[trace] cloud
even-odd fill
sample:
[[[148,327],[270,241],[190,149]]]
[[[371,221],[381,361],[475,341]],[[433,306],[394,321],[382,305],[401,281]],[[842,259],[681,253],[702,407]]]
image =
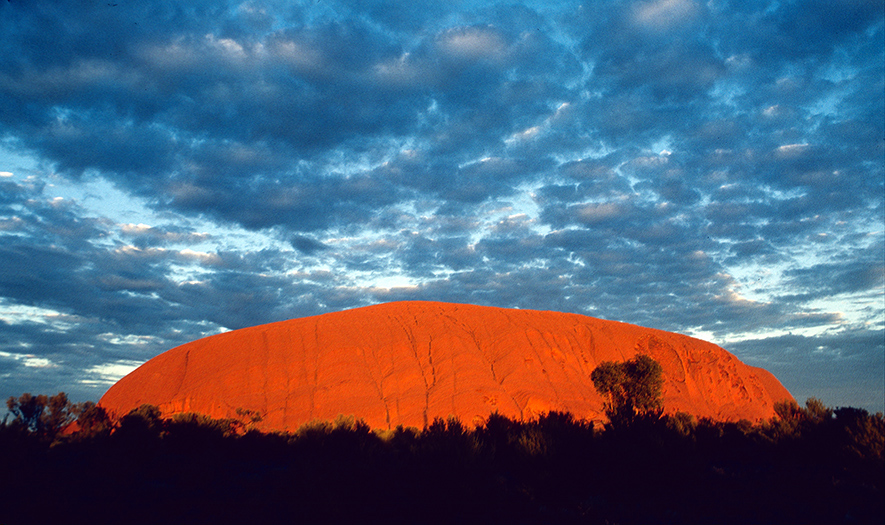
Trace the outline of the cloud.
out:
[[[859,340],[880,328],[882,277],[883,140],[885,125],[881,6],[874,2],[746,2],[732,5],[676,0],[601,3],[485,3],[317,2],[287,5],[261,0],[221,2],[126,4],[0,4],[9,28],[0,37],[5,53],[0,61],[0,304],[4,305],[0,373],[32,378],[23,355],[57,364],[51,374],[69,385],[81,370],[98,390],[109,369],[213,332],[399,298],[430,299],[578,312],[728,341],[746,340],[793,331],[807,343]],[[43,321],[29,325],[21,312],[32,312]]]
[[[292,246],[301,252],[309,255],[328,249],[329,247],[321,242],[309,237],[301,235],[296,235],[291,239]]]
[[[698,6],[693,0],[659,0],[651,2],[644,2],[633,5],[633,16],[635,23],[644,28],[654,31],[662,31],[678,25],[689,23],[697,14]]]
[[[882,359],[885,331],[852,328],[841,331],[812,337],[791,334],[778,337],[750,340],[724,345],[730,350],[751,365],[764,367],[774,373],[800,403],[811,397],[816,397],[829,406],[849,406],[860,407],[875,412],[883,412],[882,400],[885,389],[879,379],[885,371],[885,363]]]
[[[495,62],[503,59],[507,47],[503,38],[491,26],[479,27],[456,27],[446,31],[437,37],[437,43],[444,57],[457,61],[469,62],[486,61]]]

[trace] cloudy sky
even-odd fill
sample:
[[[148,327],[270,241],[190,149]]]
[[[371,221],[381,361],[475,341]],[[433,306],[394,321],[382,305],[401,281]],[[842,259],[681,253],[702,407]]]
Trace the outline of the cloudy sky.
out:
[[[421,299],[573,312],[694,335],[719,344],[750,364],[772,370],[800,402],[813,395],[830,405],[883,410],[885,399],[885,31],[882,0],[669,0],[577,2],[193,0],[152,2],[11,0],[0,7],[0,204],[0,396],[66,391],[76,400],[96,400],[123,373],[171,347],[221,331],[394,300]]]

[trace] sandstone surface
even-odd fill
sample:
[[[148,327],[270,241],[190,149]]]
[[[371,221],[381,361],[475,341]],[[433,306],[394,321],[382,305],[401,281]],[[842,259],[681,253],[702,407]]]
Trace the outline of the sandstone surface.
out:
[[[603,402],[590,381],[590,373],[602,361],[626,361],[640,352],[651,356],[663,366],[665,412],[682,411],[719,420],[747,419],[755,421],[773,416],[774,402],[793,398],[769,371],[748,366],[717,345],[683,335],[569,313],[508,309],[461,304],[410,301],[390,303],[245,328],[200,339],[172,349],[152,359],[113,385],[99,403],[118,417],[145,403],[158,406],[165,416],[191,411],[217,418],[238,418],[237,409],[253,411],[262,416],[257,429],[293,431],[311,420],[331,420],[342,414],[357,416],[374,428],[393,428],[398,425],[422,427],[436,417],[456,416],[465,423],[481,424],[493,411],[512,418],[528,419],[550,410],[568,411],[583,419],[604,420]]]

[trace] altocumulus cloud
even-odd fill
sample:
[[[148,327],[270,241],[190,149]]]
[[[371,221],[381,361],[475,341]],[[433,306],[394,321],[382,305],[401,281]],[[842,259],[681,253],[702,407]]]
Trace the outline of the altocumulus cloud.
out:
[[[579,2],[275,2],[14,2],[0,3],[0,45],[11,51],[0,56],[0,366],[5,395],[66,390],[79,399],[95,399],[124,371],[173,346],[220,331],[389,300],[422,299],[570,311],[696,335],[721,344],[750,363],[772,368],[799,399],[818,394],[827,403],[883,410],[885,216],[883,12],[879,1],[705,2],[686,0]]]

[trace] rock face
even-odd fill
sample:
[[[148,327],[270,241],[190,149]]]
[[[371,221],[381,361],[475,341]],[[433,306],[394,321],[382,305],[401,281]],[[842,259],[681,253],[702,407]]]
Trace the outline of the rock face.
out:
[[[237,417],[237,409],[253,410],[263,417],[257,429],[293,431],[311,420],[331,420],[340,414],[358,416],[374,428],[393,428],[398,425],[422,427],[436,417],[456,416],[465,424],[480,424],[493,412],[525,420],[551,410],[569,411],[581,419],[604,419],[603,403],[589,376],[601,361],[623,361],[643,352],[663,365],[664,405],[667,412],[682,411],[719,420],[761,419],[773,416],[773,403],[793,397],[768,371],[746,365],[717,345],[682,335],[574,314],[430,302],[397,302],[251,327],[208,337],[172,349],[150,360],[112,386],[98,403],[119,417],[145,403],[158,406],[165,415],[191,411],[217,418]]]

